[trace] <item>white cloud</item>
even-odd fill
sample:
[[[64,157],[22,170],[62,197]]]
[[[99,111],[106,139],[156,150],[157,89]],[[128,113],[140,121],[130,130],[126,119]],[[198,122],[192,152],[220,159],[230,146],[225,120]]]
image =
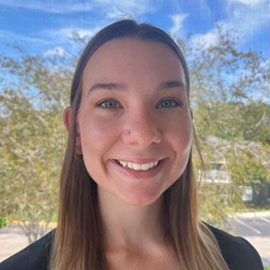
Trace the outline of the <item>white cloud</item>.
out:
[[[33,10],[36,10],[54,13],[79,12],[88,11],[89,11],[93,9],[93,5],[91,2],[87,3],[76,3],[76,1],[55,1],[33,0],[10,0],[8,1],[4,0],[0,0],[0,4],[11,7],[22,8]]]
[[[209,32],[205,34],[199,34],[194,36],[191,41],[193,46],[197,46],[207,48],[211,46],[213,46],[217,44],[218,40],[218,33],[216,27],[214,30]]]
[[[65,44],[73,37],[74,32],[79,35],[79,37],[88,39],[97,33],[97,32],[111,21],[122,18],[132,18],[136,19],[138,16],[148,12],[151,12],[155,10],[156,6],[152,4],[152,0],[92,0],[90,2],[92,6],[94,12],[98,12],[100,17],[98,24],[94,20],[94,24],[91,22],[89,22],[90,26],[89,28],[81,28],[70,26],[58,29],[54,28],[47,29],[40,32],[40,35],[50,40],[57,40],[58,44],[66,48]],[[46,52],[48,56],[49,55],[55,54],[55,50],[50,50]],[[72,50],[73,43],[68,43],[72,46],[68,49]],[[69,0],[68,3],[70,4],[73,0]],[[155,0],[159,2],[164,0]],[[61,53],[61,49],[60,51],[57,53]]]
[[[45,57],[52,56],[58,56],[63,57],[67,55],[66,51],[63,48],[58,46],[59,47],[56,47],[53,49],[46,50],[44,54]]]
[[[261,4],[266,0],[227,0],[230,2],[237,2],[250,6]]]
[[[98,4],[105,6],[109,9],[113,9],[115,8],[130,11],[134,10],[138,12],[141,14],[147,12],[151,10],[154,10],[154,2],[153,2],[150,0],[135,0],[137,1],[131,0],[93,0],[93,3]]]
[[[47,38],[53,39],[57,39],[58,42],[64,42],[64,44],[68,40],[72,39],[74,33],[78,34],[80,38],[90,38],[102,28],[102,25],[98,25],[93,28],[89,29],[91,28],[86,29],[84,28],[68,27],[59,29],[48,29],[41,32],[41,36],[42,35]]]
[[[261,29],[269,24],[269,18],[267,6],[267,0],[227,0],[231,2],[227,5],[229,15],[228,18],[220,21],[218,23],[223,25],[224,28],[228,30],[235,29],[241,36],[240,42],[244,43],[249,40]],[[208,33],[202,34],[194,35],[191,41],[193,45],[199,44],[203,44],[207,47],[208,46],[213,45],[217,42],[218,34],[218,30],[216,24]],[[260,2],[260,5],[246,6],[248,5],[235,5],[232,1],[244,2],[249,3],[254,2]]]
[[[241,7],[236,8],[232,10],[232,16],[224,23],[229,26],[228,27],[237,29],[241,32],[243,33],[245,38],[249,38],[250,37],[264,26],[269,24],[269,17],[267,5],[265,1],[261,5],[255,6],[251,8],[243,6]],[[265,4],[265,10],[263,7]]]
[[[171,18],[173,22],[173,26],[169,29],[169,32],[173,34],[173,35],[175,34],[179,34],[181,32],[183,24],[184,21],[187,16],[187,14],[174,14],[176,15],[171,15],[170,18]]]
[[[84,12],[94,10],[98,10],[106,14],[110,18],[116,18],[123,17],[123,15],[129,15],[136,16],[141,15],[145,13],[153,11],[158,6],[157,3],[152,0],[96,0],[84,1],[83,3],[78,0],[71,0],[67,1],[63,0],[54,1],[34,0],[0,0],[0,4],[11,7],[22,8],[34,10],[37,10],[54,13]],[[158,1],[163,1],[161,0],[155,0]]]
[[[108,18],[112,19],[131,18],[135,18],[135,19],[139,16],[146,13],[155,11],[157,4],[158,0],[155,2],[152,0],[135,0],[137,1],[131,0],[93,0],[93,4],[94,4],[96,8],[101,8]]]
[[[6,42],[10,44],[14,44],[18,42],[18,41],[23,42],[35,43],[44,44],[50,44],[51,42],[47,40],[39,38],[28,36],[23,35],[16,33],[15,33],[8,31],[0,30],[0,39],[5,40]]]
[[[75,32],[80,36],[78,37],[84,38],[88,36],[92,36],[94,31],[92,31],[88,29],[84,29],[80,28],[81,29],[75,28],[62,28],[64,29],[57,30],[53,30],[52,35],[59,35],[64,39],[68,39],[72,38],[73,32]]]

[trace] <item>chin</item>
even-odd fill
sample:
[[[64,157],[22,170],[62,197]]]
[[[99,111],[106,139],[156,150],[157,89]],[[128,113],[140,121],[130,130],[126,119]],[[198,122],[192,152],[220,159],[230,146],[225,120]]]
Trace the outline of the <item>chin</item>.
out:
[[[129,194],[125,196],[121,196],[121,199],[125,202],[131,205],[135,206],[142,207],[154,204],[155,202],[159,201],[159,199],[163,196],[159,193],[153,193],[153,192],[150,194],[141,194],[143,193],[137,194],[133,194],[129,193]]]

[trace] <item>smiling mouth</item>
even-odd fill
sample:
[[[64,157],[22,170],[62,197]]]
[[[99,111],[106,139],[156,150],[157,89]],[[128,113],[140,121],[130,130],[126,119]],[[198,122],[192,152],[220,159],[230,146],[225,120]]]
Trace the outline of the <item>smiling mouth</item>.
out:
[[[129,168],[129,169],[137,171],[146,171],[154,168],[158,166],[160,162],[161,161],[157,161],[149,163],[141,164],[130,162],[123,161],[119,160],[115,160],[119,165],[125,168]]]

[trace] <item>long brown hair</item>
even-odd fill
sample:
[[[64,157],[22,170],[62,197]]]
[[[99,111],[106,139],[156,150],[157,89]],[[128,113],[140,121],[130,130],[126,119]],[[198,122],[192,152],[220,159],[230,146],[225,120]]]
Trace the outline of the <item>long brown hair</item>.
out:
[[[81,84],[82,74],[87,63],[98,48],[108,41],[126,37],[146,41],[159,42],[168,46],[176,55],[182,64],[186,80],[188,98],[190,90],[190,82],[188,68],[184,57],[179,47],[167,33],[158,28],[148,24],[138,24],[131,20],[121,20],[106,27],[97,33],[86,46],[79,60],[73,78],[70,98],[70,102],[73,112],[65,156],[60,181],[60,202],[58,222],[53,245],[50,266],[51,270],[103,270],[108,268],[104,252],[102,233],[102,225],[97,202],[97,186],[86,170],[83,159],[75,153],[76,121],[78,110],[80,105],[82,90]],[[196,183],[193,172],[192,158],[190,154],[187,166],[183,174],[164,194],[164,204],[167,226],[164,230],[164,235],[173,248],[178,259],[185,265],[186,269],[199,270],[224,270],[228,268],[222,256],[217,243],[213,235],[205,225],[199,221],[199,216]]]

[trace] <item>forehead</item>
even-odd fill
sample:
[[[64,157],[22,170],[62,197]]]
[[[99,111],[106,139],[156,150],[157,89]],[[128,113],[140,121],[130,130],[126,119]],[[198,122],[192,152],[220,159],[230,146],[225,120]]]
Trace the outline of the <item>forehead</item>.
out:
[[[185,83],[183,68],[177,55],[173,50],[163,43],[152,41],[144,41],[131,38],[122,38],[109,41],[100,47],[92,56],[89,60],[83,72],[83,85],[88,84],[96,80],[122,80],[135,78],[145,82],[158,79],[163,80],[181,79]]]

